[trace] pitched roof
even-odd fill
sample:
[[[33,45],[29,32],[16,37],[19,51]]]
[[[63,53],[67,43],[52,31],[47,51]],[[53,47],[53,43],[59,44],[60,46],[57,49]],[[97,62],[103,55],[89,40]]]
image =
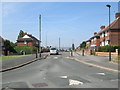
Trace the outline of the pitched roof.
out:
[[[110,29],[120,29],[120,17],[119,17],[115,19],[110,25]],[[109,30],[109,26],[108,26],[99,32],[97,33],[99,34],[105,31]]]
[[[24,36],[23,37],[18,39],[17,41],[34,41],[32,40],[40,41],[38,39],[33,36],[29,34],[25,34],[31,38],[23,38]]]
[[[0,35],[0,42],[3,42],[4,40]]]
[[[117,17],[110,25],[110,29],[119,29],[120,31],[120,17]],[[107,26],[107,27],[103,29],[95,35],[88,40],[86,42],[90,41],[92,38],[100,36],[98,35],[101,34],[101,33],[106,31],[109,30],[109,26]]]
[[[33,36],[29,34],[28,35],[28,36],[38,41],[40,41],[38,39]]]

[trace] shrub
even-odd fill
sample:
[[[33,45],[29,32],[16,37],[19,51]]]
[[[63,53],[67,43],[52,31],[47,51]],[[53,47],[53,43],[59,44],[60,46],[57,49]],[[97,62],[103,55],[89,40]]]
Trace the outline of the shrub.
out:
[[[14,47],[14,48],[18,54],[21,54],[22,51],[26,53],[24,54],[32,54],[32,52],[37,50],[37,48],[33,46],[32,47],[28,46],[18,46]]]
[[[98,51],[101,52],[109,52],[110,49],[112,51],[110,52],[115,52],[116,49],[119,49],[120,51],[120,45],[109,45],[105,46],[102,46],[98,47]]]

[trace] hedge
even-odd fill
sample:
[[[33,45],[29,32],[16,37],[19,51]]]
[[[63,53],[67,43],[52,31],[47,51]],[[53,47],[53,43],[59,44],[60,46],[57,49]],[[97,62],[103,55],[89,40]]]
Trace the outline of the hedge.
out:
[[[15,46],[14,48],[18,54],[21,54],[22,51],[26,53],[24,54],[32,54],[32,52],[37,50],[37,48],[33,46],[32,47],[28,46]]]
[[[108,45],[106,46],[102,46],[98,47],[98,52],[109,52],[110,49],[112,51],[110,52],[115,52],[117,48],[119,51],[120,49],[120,45]]]

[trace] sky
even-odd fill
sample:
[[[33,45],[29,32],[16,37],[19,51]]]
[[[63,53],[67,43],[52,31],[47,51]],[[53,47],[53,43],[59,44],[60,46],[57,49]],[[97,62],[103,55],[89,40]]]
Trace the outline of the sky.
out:
[[[41,14],[42,21],[41,19],[42,25],[41,31],[42,29],[42,45],[45,46],[47,45],[50,46],[58,47],[59,43],[59,37],[61,41],[61,47],[71,47],[73,42],[77,48],[77,46],[79,46],[82,41],[85,41],[92,37],[94,32],[99,32],[100,30],[100,26],[104,25],[107,26],[108,24],[108,8],[105,6],[108,4],[112,5],[111,6],[111,22],[115,20],[115,13],[119,12],[118,11],[118,2],[3,2],[2,5],[2,37],[5,39],[7,39],[13,42],[16,42],[17,38],[18,35],[20,30],[24,30],[23,31],[33,35],[34,36],[39,39],[39,15]]]

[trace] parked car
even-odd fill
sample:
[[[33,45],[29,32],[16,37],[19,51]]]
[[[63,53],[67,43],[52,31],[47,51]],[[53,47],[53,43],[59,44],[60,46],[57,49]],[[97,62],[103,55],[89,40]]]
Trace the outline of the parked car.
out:
[[[55,48],[51,48],[50,51],[50,55],[56,54],[57,55],[58,54],[58,50]]]

